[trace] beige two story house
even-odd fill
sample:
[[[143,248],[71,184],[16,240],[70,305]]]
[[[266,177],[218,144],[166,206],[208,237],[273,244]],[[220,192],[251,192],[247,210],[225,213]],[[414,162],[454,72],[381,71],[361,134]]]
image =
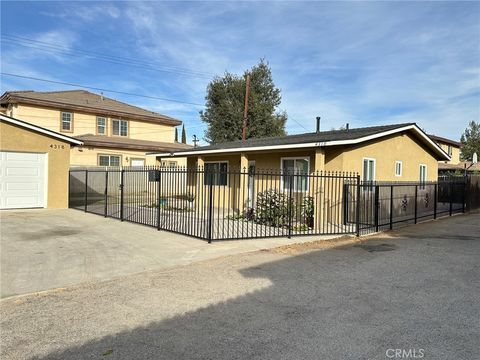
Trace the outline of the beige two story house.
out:
[[[175,142],[175,127],[182,124],[180,120],[144,109],[97,94],[82,90],[43,92],[31,91],[17,91],[5,92],[0,98],[0,105],[4,114],[61,134],[81,140],[84,145],[72,148],[70,154],[70,166],[137,166],[156,165],[155,159],[145,155],[152,152],[176,151],[191,148],[187,145]],[[168,166],[183,165],[182,159],[173,159],[163,164]]]

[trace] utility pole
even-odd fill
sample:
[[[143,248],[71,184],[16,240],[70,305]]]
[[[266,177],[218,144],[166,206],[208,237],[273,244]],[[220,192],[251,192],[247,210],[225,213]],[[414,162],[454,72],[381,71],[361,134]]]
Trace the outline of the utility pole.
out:
[[[199,141],[196,136],[197,135],[193,135],[193,141],[194,147],[197,147],[197,142],[199,142]]]
[[[250,86],[250,76],[251,75],[247,74],[246,81],[246,82],[245,103],[244,108],[243,127],[242,128],[242,141],[245,141],[246,139],[247,120],[248,110],[248,102]]]

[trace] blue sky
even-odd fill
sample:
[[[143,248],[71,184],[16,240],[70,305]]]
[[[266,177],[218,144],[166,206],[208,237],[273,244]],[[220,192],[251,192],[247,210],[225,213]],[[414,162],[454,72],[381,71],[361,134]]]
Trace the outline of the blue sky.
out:
[[[287,130],[290,134],[314,130],[316,116],[321,116],[323,129],[338,127],[348,122],[353,127],[402,122],[416,122],[428,132],[458,140],[470,120],[480,121],[480,2],[449,2],[114,2],[1,2],[1,65],[4,72],[203,104],[209,78],[226,70],[239,74],[265,57],[271,66],[275,82],[282,90],[281,110],[286,110],[289,116]],[[189,140],[194,133],[201,138],[205,129],[198,115],[201,106],[103,92],[108,96],[184,120]],[[31,89],[39,91],[73,89],[67,86],[9,77],[1,77],[1,91]],[[85,52],[96,53],[95,57],[85,56]]]

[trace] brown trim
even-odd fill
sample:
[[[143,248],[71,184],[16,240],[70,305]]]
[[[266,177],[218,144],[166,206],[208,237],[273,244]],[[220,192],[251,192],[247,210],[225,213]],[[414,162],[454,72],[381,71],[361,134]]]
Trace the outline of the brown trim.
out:
[[[69,111],[60,110],[60,132],[69,133],[73,133],[74,131],[74,113]],[[70,130],[64,130],[63,127],[63,118],[62,114],[64,113],[68,113],[71,114]]]
[[[95,118],[95,134],[101,136],[109,136],[107,135],[108,131],[108,117],[104,116],[99,116],[98,114]],[[105,133],[102,134],[98,132],[98,119],[100,118],[105,119]]]
[[[95,115],[99,113],[103,113],[107,116],[116,117],[126,117],[133,120],[137,120],[154,123],[175,126],[181,125],[182,121],[172,118],[165,118],[161,116],[152,116],[140,115],[128,112],[104,109],[84,106],[52,101],[32,99],[27,98],[16,95],[9,94],[1,103],[15,103],[36,105],[50,107],[57,110],[62,109],[66,109],[72,111],[76,111],[83,112]]]
[[[123,155],[121,154],[114,154],[102,153],[98,153],[97,156],[97,162],[98,166],[106,166],[104,165],[100,165],[100,156],[118,156],[120,158],[119,165],[119,166],[123,166]],[[110,159],[109,158],[109,162],[110,164]],[[108,165],[110,166],[112,165]]]
[[[100,148],[121,149],[139,150],[152,151],[166,151],[164,152],[172,151],[176,151],[179,149],[177,148],[164,147],[160,146],[135,144],[121,144],[113,142],[96,141],[92,140],[86,140],[79,137],[78,140],[83,141],[85,147],[96,147]]]

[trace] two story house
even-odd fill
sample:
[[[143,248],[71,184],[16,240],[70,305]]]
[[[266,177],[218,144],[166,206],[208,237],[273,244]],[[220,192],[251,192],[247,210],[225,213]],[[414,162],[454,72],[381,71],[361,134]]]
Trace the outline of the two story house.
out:
[[[155,158],[147,157],[145,153],[176,151],[191,148],[187,145],[175,142],[175,127],[182,124],[180,120],[121,102],[98,94],[83,90],[42,92],[32,91],[17,91],[5,92],[0,98],[0,105],[5,115],[22,120],[49,130],[75,138],[83,142],[83,146],[72,147],[70,155],[70,166],[135,166],[156,165]],[[162,164],[170,166],[182,165],[182,159],[173,159]]]
[[[438,136],[429,134],[429,137],[434,141],[450,156],[450,160],[441,161],[445,164],[451,164],[455,165],[460,163],[461,143],[453,140]]]

